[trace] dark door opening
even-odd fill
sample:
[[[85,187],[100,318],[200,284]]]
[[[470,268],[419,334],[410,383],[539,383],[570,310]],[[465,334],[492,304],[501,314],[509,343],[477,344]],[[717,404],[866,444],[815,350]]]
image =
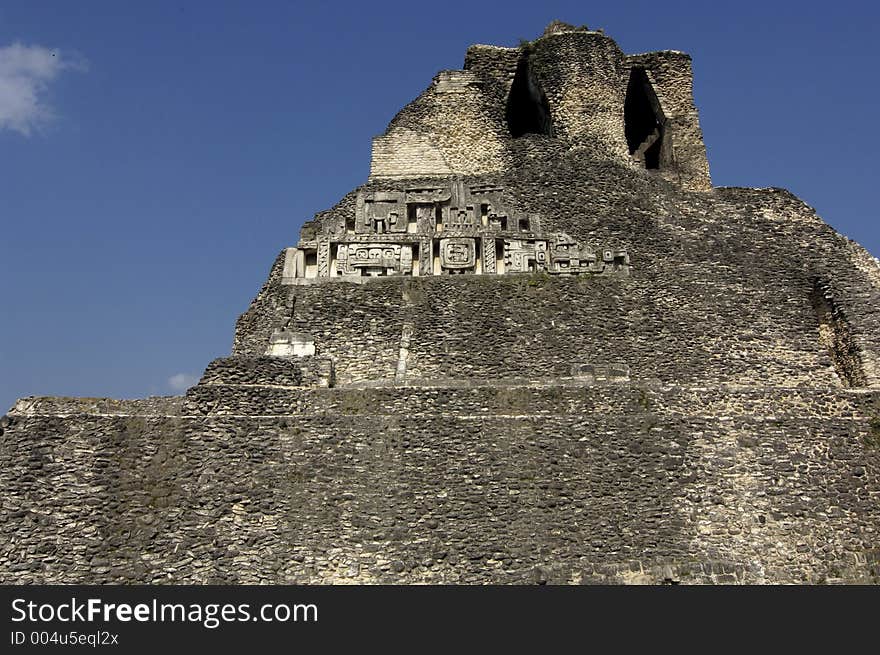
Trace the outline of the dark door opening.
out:
[[[546,96],[529,70],[528,57],[523,57],[519,61],[509,94],[506,109],[506,116],[510,134],[514,137],[519,137],[525,134],[540,134],[552,136],[553,132],[549,108]]]
[[[625,122],[625,131],[629,152],[635,161],[641,164],[647,169],[658,169],[662,167],[664,129],[658,101],[645,70],[640,68],[632,68],[630,74],[624,108]]]

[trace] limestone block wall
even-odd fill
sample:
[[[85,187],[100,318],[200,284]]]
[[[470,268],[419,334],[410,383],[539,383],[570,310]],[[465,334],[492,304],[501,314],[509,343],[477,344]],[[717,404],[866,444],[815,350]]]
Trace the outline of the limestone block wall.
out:
[[[231,357],[216,359],[208,365],[199,382],[199,386],[236,385],[252,386],[263,385],[282,388],[301,387],[329,387],[333,381],[332,362],[328,359],[311,356],[307,357],[285,358],[264,356],[266,357]]]
[[[370,174],[371,179],[400,177],[412,175],[439,176],[450,175],[454,172],[447,162],[439,146],[437,136],[406,128],[395,128],[387,134],[373,138]]]
[[[601,33],[580,31],[550,34],[534,42],[530,63],[537,79],[547,96],[554,127],[559,137],[570,142],[588,145],[599,157],[603,156],[622,161],[629,159],[623,124],[625,91],[620,84],[625,68],[625,57],[613,40]]]
[[[466,54],[463,68],[473,74],[481,81],[483,93],[487,100],[486,107],[488,114],[497,125],[502,126],[507,122],[505,112],[511,87],[518,65],[524,54],[521,48],[509,48],[490,45],[474,45],[469,47]]]
[[[856,349],[866,384],[876,388],[880,383],[880,262],[862,247],[838,233],[818,217],[814,209],[788,191],[781,189],[719,189],[715,192],[721,201],[715,210],[731,218],[717,231],[722,235],[727,231],[734,238],[750,244],[758,257],[752,267],[772,262],[772,266],[787,269],[787,273],[779,273],[780,279],[797,275],[808,277],[814,285],[819,282],[826,288],[835,309],[843,317]]]
[[[656,176],[640,174],[627,164],[596,160],[586,151],[545,152],[499,178],[473,178],[502,185],[512,207],[540,217],[544,230],[563,231],[584,244],[627,249],[632,260],[631,277],[621,280],[588,278],[553,281],[523,277],[481,279],[477,276],[430,281],[426,278],[373,281],[361,287],[333,280],[314,288],[281,286],[278,261],[252,307],[239,320],[233,353],[237,355],[263,355],[271,333],[289,318],[292,298],[296,304],[293,330],[315,334],[318,354],[334,360],[339,383],[396,379],[405,327],[412,332],[406,341],[405,380],[473,377],[479,380],[570,375],[572,365],[626,363],[638,379],[656,378],[666,382],[748,383],[766,380],[776,384],[847,384],[820,333],[824,329],[813,303],[817,283],[829,292],[834,314],[842,317],[851,342],[867,386],[880,385],[880,266],[870,254],[838,234],[797,197],[782,189],[717,189],[710,193],[683,193]],[[350,196],[309,230],[333,230],[354,212]],[[381,184],[396,188],[421,181],[397,180]]]
[[[853,421],[877,415],[876,390],[843,390],[831,387],[704,387],[647,385],[635,382],[621,383],[589,383],[569,378],[554,385],[536,380],[511,384],[408,386],[320,389],[293,389],[271,384],[224,384],[199,385],[189,391],[178,414],[193,416],[237,415],[242,416],[277,416],[339,414],[364,414],[390,416],[400,413],[415,417],[447,414],[473,417],[516,416],[523,414],[548,417],[562,413],[576,415],[595,413],[614,416],[651,408],[652,414],[667,416],[685,415],[706,420],[720,420],[731,416],[772,417],[780,418]]]
[[[710,193],[681,193],[656,176],[640,174],[627,165],[596,161],[586,152],[573,151],[540,153],[530,150],[522,153],[522,167],[504,177],[504,185],[514,196],[514,203],[540,215],[549,229],[562,230],[581,241],[608,243],[627,250],[632,261],[631,277],[654,287],[646,296],[649,308],[655,302],[683,309],[691,307],[698,322],[715,314],[712,297],[684,290],[714,287],[719,301],[730,309],[737,304],[755,321],[750,325],[723,311],[733,322],[727,333],[756,340],[765,326],[772,325],[768,337],[780,329],[800,332],[800,339],[812,339],[819,326],[798,298],[809,297],[816,277],[830,281],[837,304],[845,313],[862,358],[869,384],[876,385],[877,357],[880,352],[878,302],[880,265],[873,256],[837,233],[817,216],[814,210],[785,189],[719,188]],[[768,295],[771,289],[790,301],[779,305]],[[719,325],[718,338],[725,338]],[[702,298],[707,304],[697,310]],[[796,320],[784,328],[781,323]]]
[[[81,406],[74,402],[63,415],[28,414],[8,416],[0,449],[0,484],[6,490],[0,510],[0,574],[2,582],[293,583],[362,582],[400,583],[779,582],[876,581],[880,465],[872,420],[880,408],[876,392],[787,390],[657,389],[609,385],[602,387],[536,390],[527,388],[467,389],[274,390],[302,398],[285,415],[252,417],[217,412],[174,416],[72,413]]]
[[[323,358],[329,358],[334,362],[336,383],[341,384],[370,379],[393,379],[396,375],[404,317],[401,305],[401,290],[398,285],[376,284],[358,285],[342,283],[294,287],[296,306],[292,327],[298,331],[309,333],[315,340],[316,356]]]
[[[571,376],[574,365],[625,363],[636,380],[656,379],[667,382],[752,384],[756,383],[840,385],[829,355],[819,341],[819,326],[810,301],[811,281],[805,274],[800,281],[760,278],[751,282],[733,274],[730,279],[713,279],[710,267],[689,266],[666,270],[660,264],[630,278],[550,278],[542,276],[469,276],[401,279],[387,278],[360,285],[341,282],[291,288],[297,299],[293,327],[314,336],[317,356],[333,359],[337,384],[369,380],[393,380],[398,374],[402,338],[406,327],[405,380],[471,378],[477,380]],[[266,345],[259,335],[238,331],[239,355],[261,355]],[[250,323],[272,324],[267,317]],[[284,320],[283,309],[274,320]]]
[[[470,71],[443,71],[434,78],[431,86],[409,105],[391,122],[386,133],[374,139],[370,179],[403,177],[460,175],[467,174],[475,175],[499,172],[506,168],[502,126],[493,120],[478,80]]]
[[[87,415],[140,416],[144,415],[161,416],[175,416],[180,414],[181,396],[157,396],[140,399],[119,399],[103,398],[34,396],[23,398],[17,401],[10,413],[18,416],[49,415],[64,417],[78,415]]]
[[[849,270],[842,283],[840,279],[834,277],[836,286],[844,303],[854,309],[847,314],[847,319],[854,328],[855,336],[859,345],[864,372],[868,384],[872,386],[880,386],[880,261],[863,247],[851,240],[838,236],[838,241],[845,241],[844,247],[848,256],[847,260],[853,268]]]

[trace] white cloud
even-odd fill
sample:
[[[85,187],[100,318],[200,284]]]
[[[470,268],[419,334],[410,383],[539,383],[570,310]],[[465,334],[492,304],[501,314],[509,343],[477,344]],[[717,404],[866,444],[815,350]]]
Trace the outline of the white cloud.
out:
[[[61,53],[39,46],[26,46],[19,43],[0,48],[0,129],[10,129],[27,136],[44,125],[53,118],[53,112],[45,99],[49,85],[61,71],[69,69],[84,70],[85,64],[80,60],[62,57]]]
[[[168,380],[168,386],[175,392],[183,392],[198,382],[199,376],[185,373],[178,373],[171,376]]]

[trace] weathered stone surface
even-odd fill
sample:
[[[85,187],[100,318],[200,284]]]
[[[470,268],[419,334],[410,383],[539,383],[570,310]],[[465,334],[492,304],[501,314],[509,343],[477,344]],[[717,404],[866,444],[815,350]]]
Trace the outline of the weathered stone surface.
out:
[[[595,386],[266,390],[197,386],[179,416],[75,414],[42,414],[39,401],[30,415],[16,415],[2,446],[3,520],[6,527],[2,582],[516,582],[786,582],[867,581],[876,567],[878,455],[862,444],[871,429],[867,416],[880,405],[877,391],[754,388],[724,390],[675,387],[655,390],[610,384]],[[210,389],[220,403],[205,414]]]
[[[519,48],[471,46],[462,71],[445,71],[375,139],[370,179],[302,227],[299,240],[281,252],[257,296],[236,324],[232,356],[214,361],[185,397],[131,400],[23,398],[0,422],[0,582],[9,583],[759,583],[876,582],[880,565],[880,264],[864,249],[834,232],[812,209],[783,189],[712,188],[692,90],[691,58],[674,50],[627,56],[603,33],[554,22],[540,39]]]

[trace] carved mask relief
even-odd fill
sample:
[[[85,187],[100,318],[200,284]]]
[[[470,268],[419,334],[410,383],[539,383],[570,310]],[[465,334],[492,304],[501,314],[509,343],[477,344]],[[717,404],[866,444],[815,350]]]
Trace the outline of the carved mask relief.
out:
[[[470,269],[475,268],[476,258],[475,239],[457,238],[440,239],[441,266],[445,269],[451,270]]]
[[[507,204],[501,187],[487,184],[467,186],[460,181],[449,186],[358,192],[354,219],[344,219],[355,229],[328,229],[310,241],[302,241],[288,258],[291,264],[285,267],[284,279],[289,283],[300,277],[368,277],[400,275],[529,273],[543,271],[553,274],[576,275],[628,271],[629,261],[626,251],[605,250],[598,255],[564,233],[542,233],[539,217],[523,215],[512,210]],[[311,253],[316,253],[317,266],[309,265]]]

